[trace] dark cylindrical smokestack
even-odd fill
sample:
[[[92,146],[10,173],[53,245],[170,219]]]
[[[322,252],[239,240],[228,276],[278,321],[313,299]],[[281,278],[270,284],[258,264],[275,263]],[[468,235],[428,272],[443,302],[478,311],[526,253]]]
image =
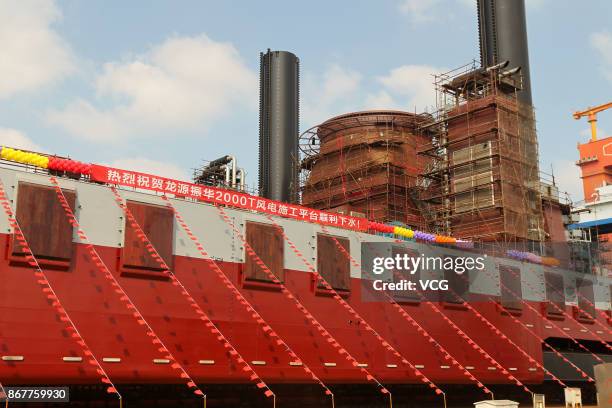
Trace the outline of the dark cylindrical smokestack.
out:
[[[523,88],[518,97],[521,102],[532,105],[532,100],[528,51],[525,5],[524,0],[477,0],[480,46],[481,66],[486,67],[508,60],[510,69],[520,66],[522,78]]]
[[[260,55],[260,125],[259,148],[259,188],[261,196],[275,200],[287,202],[295,201],[297,192],[299,119],[299,60],[294,54],[284,51],[269,51]]]

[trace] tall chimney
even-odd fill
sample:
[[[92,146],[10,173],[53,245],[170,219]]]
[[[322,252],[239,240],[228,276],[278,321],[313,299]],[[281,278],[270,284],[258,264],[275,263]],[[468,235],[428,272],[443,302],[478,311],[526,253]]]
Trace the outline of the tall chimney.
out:
[[[268,50],[265,54],[260,52],[260,112],[259,159],[259,194],[266,198],[286,202],[296,201],[298,184],[298,149],[299,127],[299,59],[292,53],[285,51],[273,51]]]
[[[531,92],[527,34],[525,4],[525,0],[477,0],[481,66],[486,67],[492,66],[504,61],[509,61],[508,70],[520,66],[522,77],[523,88],[518,95],[518,100],[532,106],[532,96]]]

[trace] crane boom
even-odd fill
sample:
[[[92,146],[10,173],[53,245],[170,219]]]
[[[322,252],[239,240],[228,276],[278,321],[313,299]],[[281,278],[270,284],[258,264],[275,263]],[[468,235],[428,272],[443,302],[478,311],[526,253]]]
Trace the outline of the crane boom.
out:
[[[597,119],[597,113],[601,112],[608,109],[612,108],[612,102],[609,102],[595,107],[591,107],[583,111],[578,111],[573,113],[574,119],[578,120],[586,115],[588,117],[588,121],[591,126],[592,142],[597,140],[597,129],[596,125]]]

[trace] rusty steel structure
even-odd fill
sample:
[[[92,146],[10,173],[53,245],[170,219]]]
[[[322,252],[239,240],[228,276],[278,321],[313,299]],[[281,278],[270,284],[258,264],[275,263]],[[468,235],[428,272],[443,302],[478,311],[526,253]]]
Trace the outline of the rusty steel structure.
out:
[[[459,237],[501,243],[540,242],[545,237],[538,163],[538,148],[532,107],[519,101],[517,95],[521,88],[521,78],[516,69],[506,70],[504,64],[487,68],[479,68],[473,63],[436,77],[435,84],[440,110],[434,114],[435,120],[422,126],[419,130],[432,134],[431,140],[418,149],[418,155],[431,160],[428,169],[422,173],[420,197],[427,204],[430,228]]]
[[[301,184],[302,204],[317,209],[335,210],[347,214],[362,214],[371,219],[383,222],[398,222],[417,227],[424,227],[424,222],[415,191],[417,178],[431,159],[417,155],[417,147],[427,141],[427,136],[416,130],[432,119],[430,115],[386,110],[357,112],[334,117],[304,132],[300,140],[302,177]]]

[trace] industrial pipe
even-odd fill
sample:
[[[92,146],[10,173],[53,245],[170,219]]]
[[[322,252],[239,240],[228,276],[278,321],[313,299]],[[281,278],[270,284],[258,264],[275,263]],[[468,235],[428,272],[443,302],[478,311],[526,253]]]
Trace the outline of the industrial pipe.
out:
[[[514,75],[521,71],[521,67],[519,66],[515,67],[508,70],[507,70],[499,74],[499,78],[503,78],[505,77]]]
[[[244,192],[245,190],[245,184],[246,172],[244,168],[240,168],[239,167],[238,172],[240,179],[240,185],[239,189]]]
[[[225,184],[228,188],[231,184],[231,170],[228,164],[225,165],[221,167],[225,170]]]
[[[507,60],[500,63],[486,68],[486,72],[489,72],[493,70],[497,70],[505,68],[509,63],[509,60]]]
[[[237,166],[237,162],[235,156],[231,155],[228,155],[229,161],[232,165],[231,182],[231,188],[235,188],[236,186],[236,178]]]

